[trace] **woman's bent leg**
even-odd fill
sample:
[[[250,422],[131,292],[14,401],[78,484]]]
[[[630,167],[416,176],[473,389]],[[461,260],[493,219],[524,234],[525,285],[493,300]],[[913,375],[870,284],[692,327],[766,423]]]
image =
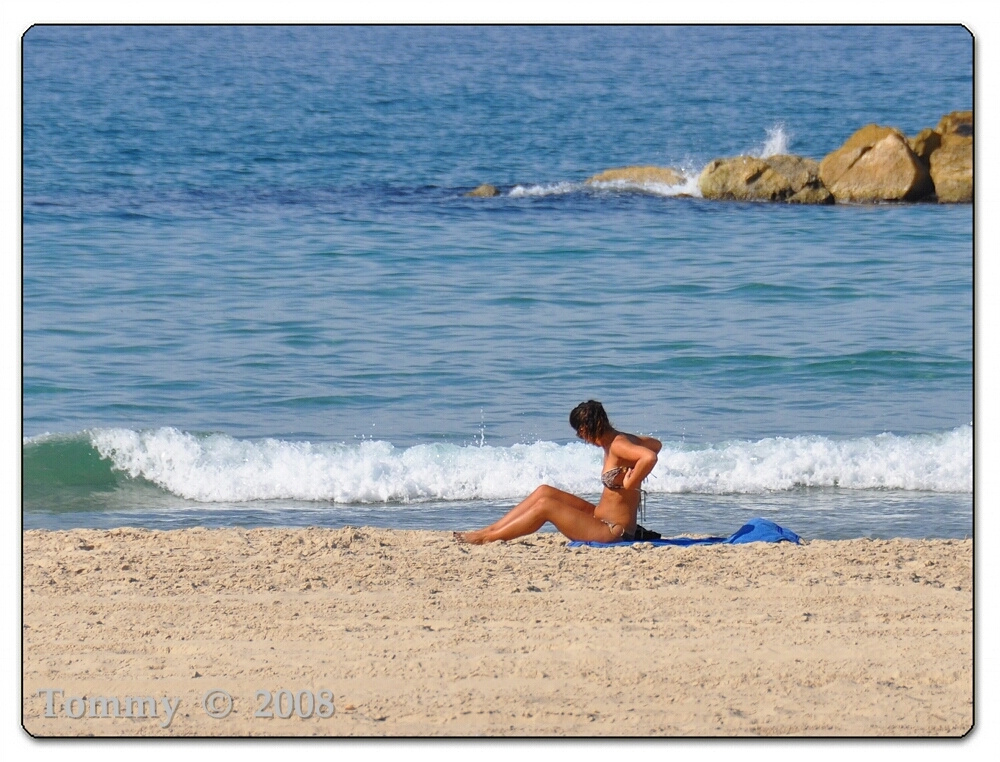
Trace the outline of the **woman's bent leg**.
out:
[[[554,524],[566,537],[576,540],[608,541],[612,539],[610,526],[592,516],[596,507],[577,496],[549,487],[542,487],[499,521],[483,530],[462,534],[456,533],[456,538],[473,543],[480,543],[511,539],[534,533],[548,521]]]
[[[548,499],[557,499],[588,515],[592,516],[596,506],[577,496],[547,485],[542,485],[535,490],[528,497],[491,525],[475,532],[455,533],[456,539],[476,543],[481,542],[482,536],[494,533],[533,510],[540,501]]]
[[[513,519],[531,509],[536,502],[541,498],[547,488],[544,484],[535,490],[526,498],[520,503],[505,514],[499,520],[480,531],[492,531],[507,523]]]
[[[491,531],[497,531],[510,524],[536,508],[540,502],[548,500],[556,500],[592,517],[596,506],[580,497],[547,485],[541,485],[531,495],[493,524],[485,529]]]

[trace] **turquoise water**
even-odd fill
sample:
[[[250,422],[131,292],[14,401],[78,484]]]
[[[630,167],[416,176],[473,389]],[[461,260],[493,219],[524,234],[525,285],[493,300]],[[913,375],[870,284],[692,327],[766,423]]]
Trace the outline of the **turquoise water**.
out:
[[[596,497],[601,453],[574,440],[567,413],[582,399],[601,398],[617,426],[661,437],[665,449],[650,481],[646,524],[667,532],[732,533],[744,518],[762,514],[807,537],[967,536],[972,524],[972,207],[934,204],[818,207],[710,202],[698,197],[694,177],[716,156],[788,152],[820,159],[864,123],[892,124],[911,136],[949,111],[972,108],[972,39],[961,27],[38,27],[23,42],[23,526],[368,525],[443,529],[472,526],[493,519],[542,481]],[[673,187],[590,186],[584,179],[608,167],[651,163],[682,169],[689,182]],[[482,200],[463,196],[483,181],[498,185],[502,195]]]

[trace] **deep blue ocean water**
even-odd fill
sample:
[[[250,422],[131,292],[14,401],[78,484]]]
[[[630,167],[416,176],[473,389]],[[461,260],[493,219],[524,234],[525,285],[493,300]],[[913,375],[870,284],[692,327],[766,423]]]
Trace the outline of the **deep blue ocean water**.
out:
[[[23,520],[24,527],[358,525],[435,529],[468,528],[493,520],[542,481],[597,498],[601,452],[575,440],[567,414],[580,400],[601,399],[618,428],[656,435],[665,447],[649,481],[646,525],[667,533],[729,534],[750,516],[765,516],[807,537],[965,537],[972,532],[973,225],[971,205],[842,205],[826,207],[712,202],[698,198],[695,177],[713,157],[786,152],[821,159],[865,123],[886,124],[913,135],[951,111],[972,108],[972,37],[958,26],[828,27],[225,27],[35,26],[23,39]],[[672,166],[689,178],[682,187],[586,185],[586,178],[608,168],[635,164]],[[502,190],[495,199],[464,196],[484,181]]]

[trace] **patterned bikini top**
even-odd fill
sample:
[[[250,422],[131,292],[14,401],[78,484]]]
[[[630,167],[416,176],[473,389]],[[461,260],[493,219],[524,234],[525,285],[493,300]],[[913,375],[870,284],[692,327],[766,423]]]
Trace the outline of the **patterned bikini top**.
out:
[[[615,479],[626,469],[621,467],[616,467],[604,472],[601,476],[601,481],[606,488],[613,490],[625,490],[624,486],[615,484]],[[639,520],[645,521],[646,490],[640,488],[641,500],[639,508]]]
[[[624,484],[615,484],[615,480],[621,472],[626,470],[620,466],[614,468],[610,468],[601,475],[601,483],[609,489],[618,490],[626,489]],[[646,521],[646,490],[639,488],[639,494],[643,497],[639,504],[639,521]]]
[[[623,490],[623,485],[615,484],[615,479],[625,470],[621,467],[616,467],[604,472],[601,477],[601,481],[606,488],[613,490]]]

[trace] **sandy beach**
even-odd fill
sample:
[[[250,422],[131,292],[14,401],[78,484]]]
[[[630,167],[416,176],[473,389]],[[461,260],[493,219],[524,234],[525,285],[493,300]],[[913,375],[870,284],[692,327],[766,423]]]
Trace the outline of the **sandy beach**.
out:
[[[962,736],[972,725],[972,540],[862,540],[691,547],[568,548],[560,535],[543,533],[502,545],[459,546],[447,532],[338,529],[30,531],[23,534],[23,726],[35,736],[777,736]]]

